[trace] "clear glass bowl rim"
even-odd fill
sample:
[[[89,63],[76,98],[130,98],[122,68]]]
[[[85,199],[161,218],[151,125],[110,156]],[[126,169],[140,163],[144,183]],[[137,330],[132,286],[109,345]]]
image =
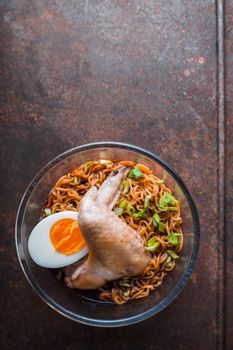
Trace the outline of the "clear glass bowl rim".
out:
[[[46,164],[36,175],[29,184],[22,198],[18,209],[15,226],[15,241],[17,254],[19,262],[26,278],[33,289],[42,300],[53,309],[67,318],[88,325],[100,327],[120,327],[140,322],[160,312],[166,307],[179,295],[189,279],[194,267],[195,262],[197,258],[200,241],[200,228],[198,214],[195,204],[186,186],[181,178],[173,168],[165,161],[155,154],[141,147],[131,144],[119,142],[114,142],[104,141],[102,142],[95,142],[81,145],[70,149],[59,155]],[[192,216],[194,231],[194,239],[191,256],[189,262],[183,275],[179,282],[176,286],[161,302],[150,309],[135,316],[114,320],[104,320],[84,317],[67,310],[53,300],[41,289],[33,275],[32,275],[25,262],[21,260],[19,251],[20,235],[20,230],[24,215],[25,206],[30,195],[39,180],[45,175],[47,171],[62,160],[76,153],[90,149],[105,148],[119,148],[133,151],[146,156],[159,163],[167,172],[171,174],[180,187],[188,202]]]

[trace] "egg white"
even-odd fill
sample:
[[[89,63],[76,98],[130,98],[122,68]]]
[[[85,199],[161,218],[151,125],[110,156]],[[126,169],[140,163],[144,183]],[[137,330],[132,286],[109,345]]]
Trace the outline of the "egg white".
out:
[[[28,243],[28,247],[29,253],[33,261],[39,265],[43,267],[50,268],[59,268],[67,266],[79,260],[85,256],[88,252],[87,246],[83,247],[80,251],[71,255],[67,255],[57,252],[53,246],[50,240],[50,230],[53,224],[62,219],[69,218],[77,220],[78,216],[78,213],[73,211],[65,211],[54,214],[52,214],[45,218],[40,221],[33,229],[29,237]]]

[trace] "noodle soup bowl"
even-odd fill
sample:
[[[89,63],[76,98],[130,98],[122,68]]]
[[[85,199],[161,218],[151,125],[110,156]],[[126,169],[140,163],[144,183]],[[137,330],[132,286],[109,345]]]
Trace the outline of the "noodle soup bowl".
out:
[[[27,189],[20,204],[16,221],[16,245],[18,257],[23,271],[28,281],[39,296],[51,307],[64,316],[75,321],[94,326],[107,327],[114,327],[128,325],[142,321],[160,312],[176,298],[184,287],[191,275],[198,252],[200,231],[197,211],[194,203],[185,185],[179,175],[165,162],[156,155],[146,150],[133,145],[113,142],[103,142],[83,145],[72,149],[58,156],[45,166],[35,177]],[[183,223],[184,245],[180,254],[180,258],[174,269],[160,287],[151,292],[147,297],[129,302],[120,306],[110,302],[103,302],[98,299],[97,293],[70,289],[52,275],[51,270],[39,266],[33,262],[28,251],[28,239],[31,232],[40,219],[41,210],[50,191],[59,178],[76,167],[89,161],[97,159],[128,160],[144,164],[154,171],[157,176],[165,180],[165,184],[171,189],[173,194],[180,202]]]

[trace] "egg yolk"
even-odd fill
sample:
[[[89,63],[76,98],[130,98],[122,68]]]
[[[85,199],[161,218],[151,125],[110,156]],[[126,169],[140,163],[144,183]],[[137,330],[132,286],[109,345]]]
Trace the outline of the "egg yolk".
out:
[[[68,255],[74,254],[79,251],[85,246],[85,242],[78,225],[78,221],[73,219],[67,218],[60,220],[53,224],[50,231],[50,239],[56,251],[63,254]]]

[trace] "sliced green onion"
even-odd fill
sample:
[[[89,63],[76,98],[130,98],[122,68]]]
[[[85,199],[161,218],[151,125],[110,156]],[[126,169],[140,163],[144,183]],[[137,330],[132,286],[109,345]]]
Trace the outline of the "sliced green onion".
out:
[[[155,228],[156,227],[158,226],[156,225],[160,223],[160,218],[159,214],[155,212],[152,217],[152,221]]]
[[[144,176],[142,172],[137,168],[132,168],[129,173],[128,176],[130,178],[134,178],[138,179],[143,177]]]
[[[158,211],[160,212],[164,212],[168,210],[168,207],[166,206],[162,206],[158,204],[156,206]]]
[[[84,167],[84,174],[86,174],[87,173],[90,166],[93,162],[94,161],[90,161],[86,163]]]
[[[147,241],[147,245],[144,249],[148,251],[154,251],[160,246],[160,242],[154,240],[156,239],[153,237],[151,238]]]
[[[121,208],[116,207],[115,206],[114,211],[118,216],[122,214],[124,210],[125,209]]]
[[[137,211],[136,210],[132,205],[128,204],[127,207],[127,209],[126,209],[128,213],[129,214],[133,214]]]
[[[155,183],[160,184],[164,183],[164,179],[157,179],[159,180],[155,180],[154,179]]]
[[[123,183],[123,189],[122,193],[123,195],[127,193],[129,191],[130,185],[129,187],[129,182],[126,180],[124,180]]]
[[[166,260],[165,264],[167,267],[171,267],[172,265],[171,256],[169,256]]]
[[[159,222],[158,225],[158,229],[160,232],[164,232],[166,228],[166,224],[161,222]]]
[[[178,208],[173,206],[163,205],[157,204],[156,206],[158,211],[160,212],[164,212],[168,210],[173,211],[178,210]]]
[[[175,197],[170,194],[171,193],[165,192],[160,199],[159,204],[164,207],[165,207],[169,204],[174,205],[175,203]]]
[[[182,235],[181,234],[173,232],[172,230],[171,232],[168,236],[168,242],[175,246],[179,244],[179,241],[178,236]]]
[[[147,195],[144,200],[144,209],[147,210],[149,209],[150,199],[151,199],[151,195]]]
[[[179,209],[177,207],[173,207],[169,206],[168,208],[167,206],[167,210],[174,211]]]
[[[75,176],[73,182],[73,184],[77,185],[78,184],[78,180],[77,176]]]
[[[142,211],[138,211],[138,212],[133,214],[133,217],[136,219],[144,218],[145,214],[145,212],[143,209]]]
[[[158,242],[157,242],[152,246],[148,247],[144,247],[145,250],[150,251],[154,251],[159,247],[160,243]]]
[[[129,280],[123,280],[125,279],[122,280],[119,282],[120,286],[126,287],[130,287],[131,286],[129,282]]]
[[[150,239],[149,239],[148,243],[147,241],[148,246],[144,248],[146,250],[150,252],[154,252],[160,245],[160,243],[156,241],[155,241],[154,237],[152,237],[153,239],[154,240]]]
[[[149,246],[153,246],[155,243],[156,242],[154,237],[151,237],[147,242],[148,247]]]
[[[112,161],[103,159],[100,159],[99,163],[102,164],[112,164]]]
[[[48,216],[52,214],[52,212],[50,208],[45,208],[44,211],[47,217]]]
[[[180,257],[172,250],[167,250],[167,252],[173,259],[177,259]]]
[[[125,291],[123,294],[126,298],[127,297],[130,295],[130,290]]]
[[[127,205],[127,203],[126,199],[124,199],[120,202],[119,207],[125,209],[126,209]]]

